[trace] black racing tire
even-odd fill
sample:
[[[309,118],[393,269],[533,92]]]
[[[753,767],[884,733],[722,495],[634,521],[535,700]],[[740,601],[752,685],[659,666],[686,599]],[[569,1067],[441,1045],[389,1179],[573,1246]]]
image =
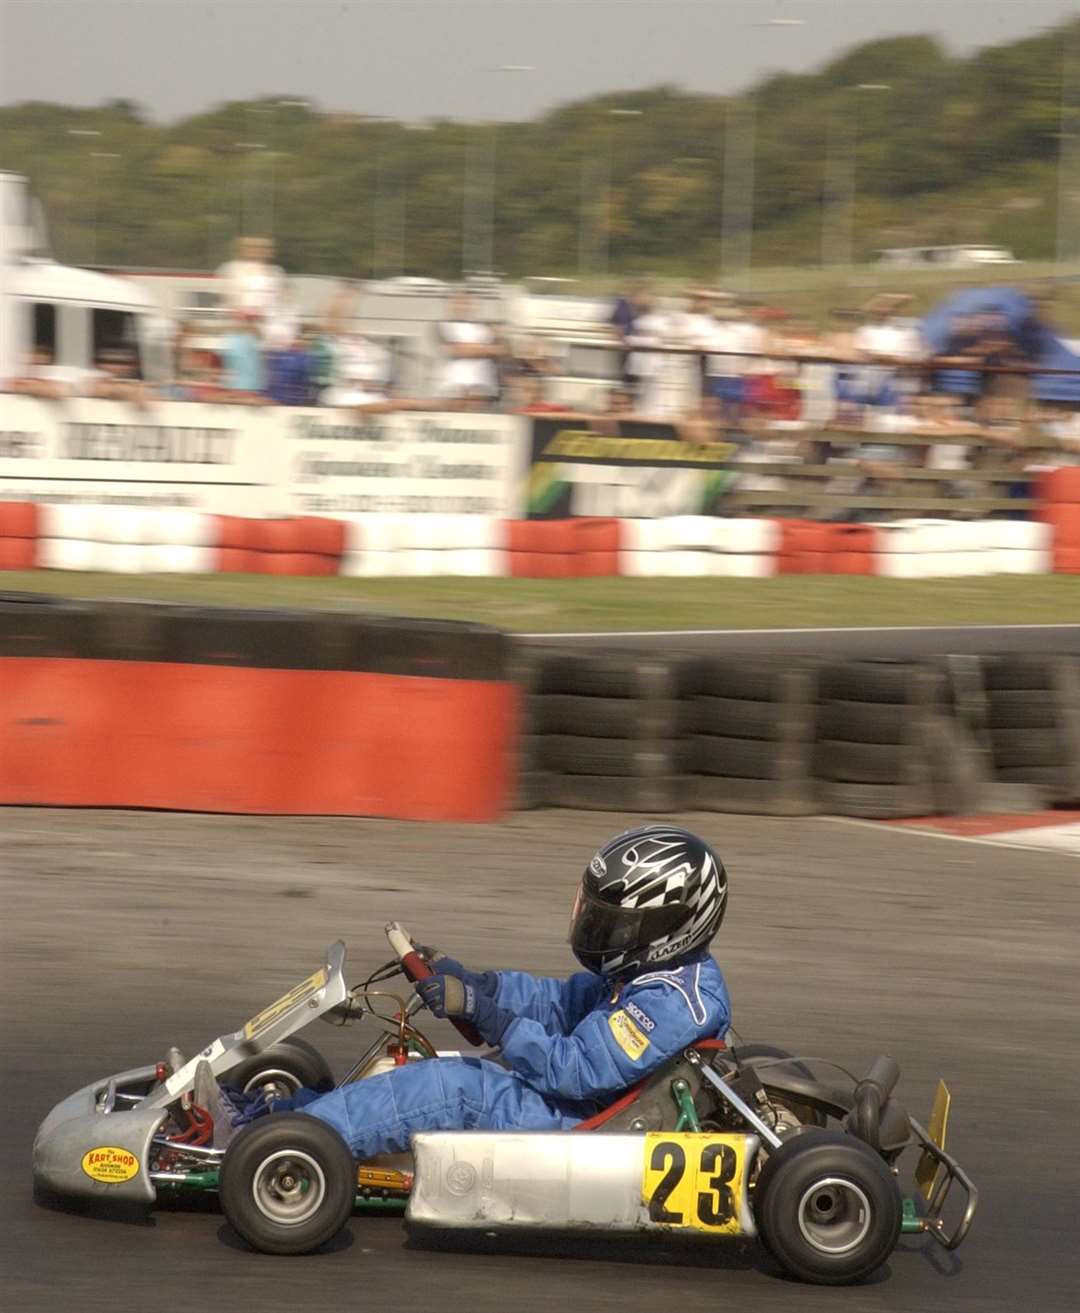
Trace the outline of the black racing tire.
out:
[[[873,819],[896,819],[926,815],[932,811],[933,799],[931,789],[920,790],[906,785],[852,783],[821,780],[817,785],[819,802],[817,813]]]
[[[686,801],[678,787],[678,780],[675,776],[653,779],[636,779],[619,776],[579,775],[554,775],[548,775],[543,794],[544,803],[549,806],[579,810],[646,812],[662,814],[686,808]]]
[[[228,1223],[255,1249],[264,1253],[286,1255],[309,1253],[327,1243],[342,1230],[352,1212],[356,1190],[356,1167],[351,1151],[337,1131],[315,1117],[302,1113],[284,1113],[267,1116],[245,1127],[230,1144],[222,1162],[219,1184],[220,1203]]]
[[[617,739],[650,738],[673,738],[677,733],[680,704],[674,699],[649,699],[604,697],[563,694],[546,694],[535,698],[532,710],[536,731],[542,734],[564,734]]]
[[[991,731],[992,756],[995,768],[1003,769],[1037,767],[1061,767],[1065,762],[1065,746],[1057,729],[997,729]]]
[[[987,721],[991,730],[1033,729],[1050,729],[1060,724],[1062,713],[1054,694],[1046,689],[1033,690],[996,690],[989,693],[987,700]]]
[[[780,753],[775,743],[757,740],[701,735],[696,737],[693,753],[694,763],[700,773],[713,776],[768,780],[774,777]]]
[[[250,1094],[260,1089],[283,1096],[289,1096],[302,1086],[323,1093],[334,1088],[336,1082],[326,1061],[314,1046],[297,1036],[289,1036],[251,1056],[223,1074],[220,1081],[225,1085]]]
[[[674,774],[681,747],[679,740],[654,740],[593,738],[577,735],[543,735],[537,739],[538,762],[543,769],[561,774],[619,776],[634,778],[655,778]]]
[[[883,660],[852,661],[830,665],[823,671],[821,691],[826,700],[895,704],[905,704],[911,696],[914,674],[922,668],[915,662]]]
[[[558,694],[599,697],[634,698],[652,697],[673,698],[677,695],[678,677],[677,662],[660,655],[626,653],[622,654],[606,654],[556,652],[540,654],[540,667],[535,691],[541,695]]]
[[[826,740],[816,744],[814,750],[815,771],[821,779],[848,783],[895,784],[903,783],[905,755],[912,749],[894,744],[840,742]]]
[[[1023,654],[984,659],[983,682],[986,690],[1033,691],[1051,690],[1054,684],[1054,670],[1062,658],[1043,654]]]
[[[906,705],[890,703],[872,703],[842,700],[835,700],[822,705],[818,715],[818,738],[864,744],[900,744],[905,742],[910,731],[910,714]]]
[[[850,1285],[868,1277],[888,1260],[900,1236],[903,1204],[894,1178],[880,1157],[862,1143],[843,1133],[814,1129],[803,1132],[769,1154],[759,1176],[754,1193],[754,1212],[761,1237],[769,1252],[789,1275],[806,1282],[824,1285]]]
[[[813,795],[811,780],[802,776],[782,780],[770,779],[754,779],[695,775],[674,783],[680,810],[697,810],[738,814],[790,816],[814,815],[820,810]]]
[[[739,657],[710,657],[703,660],[698,671],[698,686],[701,694],[729,699],[774,703],[781,699],[783,691],[783,676],[791,667],[791,662],[780,658],[767,656],[743,656]]]
[[[1019,784],[1026,784],[1045,789],[1051,801],[1064,802],[1077,800],[1079,790],[1070,788],[1069,772],[1064,767],[1042,766],[1001,768],[994,771],[994,779],[1004,783]]]
[[[683,704],[683,731],[692,734],[717,735],[752,740],[771,741],[781,737],[785,723],[782,706],[772,702],[715,696],[701,696]]]

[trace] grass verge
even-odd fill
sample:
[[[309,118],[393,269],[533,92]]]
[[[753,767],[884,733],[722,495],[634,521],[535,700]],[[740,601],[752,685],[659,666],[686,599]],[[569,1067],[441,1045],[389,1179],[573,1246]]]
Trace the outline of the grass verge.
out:
[[[514,631],[544,633],[589,631],[965,625],[969,624],[1080,623],[1080,579],[1064,575],[987,577],[934,580],[893,580],[867,577],[785,576],[764,580],[607,578],[570,580],[419,578],[382,579],[296,578],[249,575],[141,576],[34,570],[0,574],[0,593],[29,592],[77,598],[135,599],[235,607],[310,608],[481,621]]]

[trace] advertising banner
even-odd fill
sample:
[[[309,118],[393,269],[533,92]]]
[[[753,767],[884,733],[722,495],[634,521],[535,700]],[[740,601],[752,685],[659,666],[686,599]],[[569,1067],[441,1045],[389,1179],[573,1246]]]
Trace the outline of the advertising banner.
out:
[[[259,514],[266,482],[265,441],[274,426],[271,414],[228,406],[205,406],[161,401],[140,409],[125,403],[93,400],[42,401],[24,397],[0,396],[0,500],[182,507],[223,513]]]
[[[94,400],[43,401],[20,396],[0,396],[0,500],[180,507],[223,514],[258,516],[351,514],[357,512],[514,514],[526,467],[529,438],[528,420],[513,416],[462,413],[407,412],[358,418],[342,410],[236,406],[154,401],[138,408],[126,403]]]
[[[531,466],[526,499],[529,518],[563,518],[574,516],[654,517],[687,514],[709,514],[736,476],[726,467],[739,450],[734,442],[688,442],[672,424],[634,420],[590,421],[586,418],[532,418]]]
[[[357,418],[332,409],[313,411],[285,411],[281,413],[283,466],[279,478],[284,496],[281,513],[327,515],[358,513],[440,513],[508,516],[513,513],[515,496],[520,485],[528,439],[527,421],[515,416],[455,412],[443,413],[412,411]]]

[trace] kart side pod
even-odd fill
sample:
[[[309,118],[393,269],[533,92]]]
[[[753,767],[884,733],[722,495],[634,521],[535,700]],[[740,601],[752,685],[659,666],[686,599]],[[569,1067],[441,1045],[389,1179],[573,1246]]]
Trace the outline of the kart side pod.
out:
[[[749,1134],[673,1133],[592,1136],[570,1133],[436,1132],[417,1134],[413,1140],[416,1176],[405,1217],[414,1228],[497,1230],[511,1228],[586,1232],[593,1231],[681,1230],[691,1233],[752,1237],[757,1233],[747,1194],[747,1181],[759,1148],[759,1137]]]

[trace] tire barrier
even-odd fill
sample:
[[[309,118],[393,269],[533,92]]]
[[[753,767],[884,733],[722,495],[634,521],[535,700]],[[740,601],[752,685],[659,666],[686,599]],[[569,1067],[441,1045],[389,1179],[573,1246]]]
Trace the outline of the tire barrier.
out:
[[[280,519],[251,519],[170,508],[3,503],[0,513],[0,569],[46,568],[140,573],[213,571],[307,576],[588,578],[609,576],[766,578],[779,574],[877,575],[903,579],[1080,571],[1080,495],[1074,470],[1056,470],[1046,477],[1049,499],[1038,521],[899,520],[875,525],[686,515],[654,519],[511,520],[472,514],[359,514],[336,518],[302,516]]]
[[[344,615],[220,610],[131,604],[0,603],[0,803],[67,806],[136,807],[249,814],[346,815],[453,821],[496,820],[512,804],[510,754],[515,741],[518,693],[509,678],[511,647],[508,637],[486,626]]]
[[[559,651],[543,653],[535,668],[529,700],[530,761],[538,776],[531,783],[535,804],[602,810],[670,811],[686,805],[676,787],[685,748],[679,734],[678,665],[670,660],[629,655],[612,656]]]
[[[1044,473],[1038,484],[1038,492],[1042,504],[1039,515],[1052,538],[1052,570],[1061,573],[1080,573],[1080,467],[1054,469]]]
[[[34,503],[0,502],[0,570],[23,570],[32,568],[37,564],[38,508]]]
[[[623,522],[615,519],[582,517],[566,520],[512,520],[506,522],[506,547],[508,555],[508,573],[514,578],[580,578],[616,575],[620,573],[619,564]]]
[[[781,538],[778,522],[766,519],[724,519],[716,517],[684,515],[652,520],[624,520],[624,548],[620,556],[620,573],[635,577],[767,577],[776,573],[776,551]]]
[[[935,740],[931,719],[946,703],[946,682],[943,670],[911,662],[872,660],[825,666],[822,671],[819,712],[813,765],[820,810],[845,815],[879,818],[927,815],[936,811],[949,780],[937,774],[930,744]]]
[[[813,742],[817,671],[814,662],[765,657],[750,664],[734,658],[715,657],[686,661],[683,670],[682,730],[690,746],[686,791],[694,807],[705,810],[791,815],[809,814],[815,809],[809,759]]]
[[[1035,655],[987,658],[982,664],[983,726],[990,773],[997,783],[1029,785],[1043,805],[1080,804],[1080,658]]]
[[[964,658],[982,709],[975,717],[963,681],[946,661],[848,660],[770,655],[709,657],[668,654],[569,652],[537,646],[529,649],[525,682],[526,728],[519,764],[519,805],[652,812],[699,810],[796,816],[821,813],[876,820],[1005,809],[1024,810],[1080,800],[1080,658]]]
[[[508,573],[506,546],[506,522],[499,517],[471,514],[356,514],[345,519],[345,547],[341,573],[349,577],[443,576],[458,577],[498,577]]]

